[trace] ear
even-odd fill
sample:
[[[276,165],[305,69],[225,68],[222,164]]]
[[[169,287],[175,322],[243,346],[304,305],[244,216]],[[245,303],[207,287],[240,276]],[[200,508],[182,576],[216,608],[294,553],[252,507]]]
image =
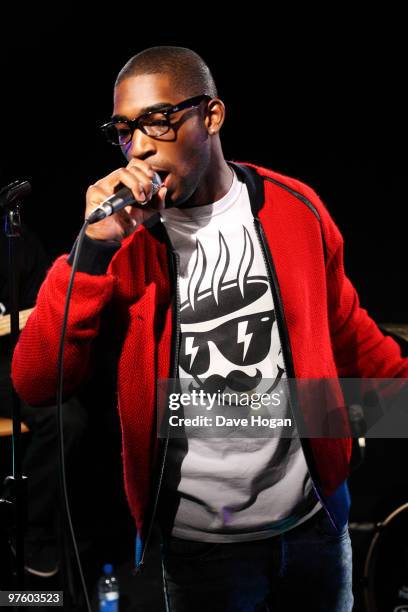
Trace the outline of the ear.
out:
[[[209,135],[213,136],[219,132],[224,122],[226,112],[225,110],[225,106],[221,99],[217,98],[212,98],[208,103],[206,108],[205,125]]]

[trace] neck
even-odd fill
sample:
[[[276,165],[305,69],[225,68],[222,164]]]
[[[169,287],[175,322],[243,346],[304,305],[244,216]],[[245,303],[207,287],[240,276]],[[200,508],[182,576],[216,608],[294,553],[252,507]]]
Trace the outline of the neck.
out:
[[[227,163],[222,154],[219,156],[215,156],[209,166],[198,187],[191,197],[178,208],[183,208],[201,206],[210,204],[222,198],[228,192],[231,187],[233,179],[233,172],[231,168]]]

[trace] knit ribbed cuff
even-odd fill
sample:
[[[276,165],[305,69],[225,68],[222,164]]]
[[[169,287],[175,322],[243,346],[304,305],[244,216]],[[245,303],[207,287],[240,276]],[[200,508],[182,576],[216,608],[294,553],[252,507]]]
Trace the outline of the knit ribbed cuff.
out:
[[[79,272],[83,272],[94,275],[104,275],[114,255],[120,248],[120,243],[90,239],[85,233],[83,241],[77,269]],[[74,259],[76,245],[76,241],[67,260],[68,264],[72,266]]]

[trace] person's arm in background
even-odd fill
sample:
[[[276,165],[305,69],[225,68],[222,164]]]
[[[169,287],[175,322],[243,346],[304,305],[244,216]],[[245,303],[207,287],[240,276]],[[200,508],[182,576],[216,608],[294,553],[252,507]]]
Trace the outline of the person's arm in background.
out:
[[[45,277],[49,264],[47,256],[39,239],[27,226],[23,225],[22,228],[16,251],[16,260],[19,276],[19,292],[18,299],[20,311],[30,308],[34,305],[38,291]],[[8,270],[8,240],[4,233],[0,232],[0,302],[4,304],[6,308],[5,314],[9,314],[10,310],[10,302]]]
[[[36,234],[24,226],[23,226],[21,239],[20,256],[21,265],[20,266],[19,293],[19,309],[21,310],[33,307],[35,303],[38,293],[40,287],[43,282],[50,264],[50,263],[42,244]]]
[[[39,238],[26,226],[22,225],[21,234],[16,251],[16,260],[19,276],[19,288],[18,303],[20,312],[30,308],[34,305],[38,291],[45,277],[48,266],[48,259]],[[1,321],[5,323],[0,334],[0,416],[11,417],[12,413],[12,400],[10,374],[11,362],[10,307],[8,252],[9,243],[5,234],[0,232],[0,301],[5,307],[5,314]]]

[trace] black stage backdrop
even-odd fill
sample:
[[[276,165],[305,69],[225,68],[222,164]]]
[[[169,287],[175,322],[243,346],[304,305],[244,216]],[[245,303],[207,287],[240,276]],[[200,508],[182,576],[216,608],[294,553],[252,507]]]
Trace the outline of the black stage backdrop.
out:
[[[377,321],[407,322],[407,304],[404,280],[407,272],[406,244],[405,125],[406,113],[402,18],[395,11],[367,13],[361,16],[344,7],[299,14],[294,6],[283,15],[272,3],[232,6],[221,16],[219,6],[154,4],[147,6],[119,3],[107,8],[64,4],[53,7],[19,5],[4,12],[1,40],[1,148],[0,185],[19,177],[31,180],[34,192],[24,207],[23,220],[36,231],[52,258],[69,250],[81,225],[86,186],[123,164],[121,154],[109,147],[98,133],[97,126],[111,115],[112,86],[117,73],[130,56],[145,48],[161,44],[174,44],[193,48],[209,63],[227,108],[227,118],[222,132],[226,159],[255,162],[308,182],[323,198],[346,239],[346,269],[359,292],[362,304]]]
[[[406,161],[406,101],[405,20],[391,5],[368,8],[362,16],[340,3],[316,10],[307,3],[307,10],[288,5],[285,13],[274,3],[165,3],[122,3],[74,6],[68,2],[47,5],[16,3],[0,10],[0,134],[0,186],[20,177],[31,181],[34,191],[24,204],[23,221],[38,234],[51,259],[69,250],[82,224],[86,186],[123,164],[120,153],[105,143],[96,128],[111,115],[112,86],[118,72],[129,57],[147,47],[164,44],[186,46],[196,50],[208,62],[228,111],[222,137],[226,159],[258,163],[309,183],[322,197],[345,238],[346,268],[360,295],[361,303],[377,322],[408,323],[406,281],[407,274]],[[127,564],[132,555],[132,535],[120,480],[120,427],[110,405],[105,417],[116,421],[117,438],[112,437],[112,426],[100,426],[102,406],[93,398],[98,414],[86,440],[88,456],[74,471],[77,479],[73,493],[74,523],[78,525],[89,590],[94,593],[102,559]],[[351,482],[354,520],[380,520],[406,498],[406,485],[399,469],[406,455],[405,442],[381,446],[375,439],[367,449],[365,464]],[[137,601],[138,609],[152,609],[152,592],[161,601],[160,577],[154,564],[136,593],[146,598],[146,608]],[[360,577],[370,534],[362,544],[353,535],[356,575]],[[124,586],[129,582],[129,569],[119,572],[122,589],[133,599],[137,589]],[[114,552],[116,546],[125,547],[124,552]],[[106,490],[117,493],[101,497]]]

